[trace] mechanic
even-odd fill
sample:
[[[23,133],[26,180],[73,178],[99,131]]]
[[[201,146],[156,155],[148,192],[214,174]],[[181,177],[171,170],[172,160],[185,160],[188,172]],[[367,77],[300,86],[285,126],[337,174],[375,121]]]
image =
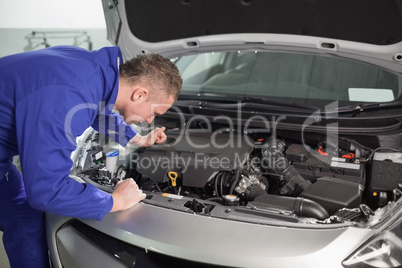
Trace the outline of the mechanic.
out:
[[[121,52],[118,47],[106,47],[96,51],[88,51],[80,48],[65,46],[58,46],[35,51],[21,53],[0,58],[0,230],[4,232],[3,242],[12,267],[45,267],[49,265],[44,227],[44,211],[72,217],[102,220],[107,213],[128,209],[146,197],[131,178],[117,184],[112,194],[101,191],[91,184],[80,183],[68,176],[73,165],[70,155],[76,147],[76,140],[89,126],[107,135],[123,146],[135,145],[146,146],[166,141],[165,127],[155,129],[147,135],[139,135],[129,124],[144,122],[151,123],[156,115],[165,113],[172,105],[177,98],[182,84],[182,80],[176,66],[169,60],[157,54],[141,55],[123,63]],[[20,155],[22,176],[12,161],[14,155]]]

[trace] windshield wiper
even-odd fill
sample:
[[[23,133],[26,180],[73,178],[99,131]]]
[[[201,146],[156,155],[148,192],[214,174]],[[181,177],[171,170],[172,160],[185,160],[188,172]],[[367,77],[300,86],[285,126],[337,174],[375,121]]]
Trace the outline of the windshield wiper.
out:
[[[348,106],[344,106],[336,108],[331,110],[325,111],[325,113],[354,113],[356,114],[367,111],[380,110],[386,108],[391,108],[395,107],[396,108],[401,107],[402,109],[402,101],[392,101],[394,102],[374,103],[361,103]]]
[[[276,100],[265,98],[246,97],[236,98],[211,98],[211,96],[207,96],[207,98],[203,98],[203,96],[196,96],[199,101],[197,107],[202,108],[220,109],[233,110],[242,109],[254,111],[275,111],[297,113],[313,113],[321,109],[317,106],[307,105],[301,104],[288,101]]]
[[[266,98],[244,97],[241,102],[247,103],[260,104],[271,106],[281,106],[297,108],[299,112],[300,110],[298,109],[302,109],[307,110],[310,112],[314,112],[320,110],[321,108],[317,106],[304,104],[288,101],[278,100]]]

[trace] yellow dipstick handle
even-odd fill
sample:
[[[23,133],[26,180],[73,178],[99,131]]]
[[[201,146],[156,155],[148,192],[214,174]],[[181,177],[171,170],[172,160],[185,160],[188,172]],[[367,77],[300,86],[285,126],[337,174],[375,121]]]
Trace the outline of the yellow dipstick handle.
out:
[[[176,180],[178,176],[177,172],[171,171],[169,173],[168,171],[168,176],[170,179],[172,183],[172,186],[175,187],[176,187]]]

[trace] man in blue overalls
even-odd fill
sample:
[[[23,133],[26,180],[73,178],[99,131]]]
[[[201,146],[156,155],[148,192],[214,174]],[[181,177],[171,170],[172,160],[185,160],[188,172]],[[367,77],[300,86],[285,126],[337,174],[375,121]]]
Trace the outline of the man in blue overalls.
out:
[[[92,185],[79,183],[68,176],[73,163],[70,158],[71,152],[76,149],[75,139],[89,127],[93,128],[111,137],[124,146],[130,143],[142,146],[148,146],[166,141],[165,128],[157,128],[147,135],[141,136],[132,129],[129,124],[145,121],[151,123],[155,115],[166,113],[178,96],[182,82],[180,75],[175,65],[169,60],[155,54],[139,56],[120,65],[123,61],[118,47],[109,47],[91,52],[75,47],[60,46],[0,58],[0,230],[4,232],[3,242],[12,267],[48,267],[47,249],[44,231],[44,211],[73,217],[102,220],[107,213],[127,209],[146,197],[132,179],[128,179],[118,184],[112,194],[102,192]],[[14,155],[20,155],[22,175],[11,162]],[[120,114],[111,112],[116,109]]]

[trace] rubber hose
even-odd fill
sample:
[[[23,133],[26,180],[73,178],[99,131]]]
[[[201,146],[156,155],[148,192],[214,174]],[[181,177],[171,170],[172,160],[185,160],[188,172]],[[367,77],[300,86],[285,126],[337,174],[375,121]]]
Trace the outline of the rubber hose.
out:
[[[277,174],[282,175],[286,183],[280,190],[281,195],[297,196],[304,190],[312,184],[309,180],[305,180],[289,162],[284,155],[283,152],[285,145],[282,141],[272,138],[266,143],[262,149],[263,163],[264,163]]]
[[[311,200],[303,198],[297,197],[280,196],[274,195],[270,195],[264,191],[261,187],[252,185],[248,195],[248,199],[253,201],[248,203],[257,207],[274,208],[287,210],[293,212],[298,216],[315,218],[321,220],[327,219],[329,216],[328,212],[319,204]]]

